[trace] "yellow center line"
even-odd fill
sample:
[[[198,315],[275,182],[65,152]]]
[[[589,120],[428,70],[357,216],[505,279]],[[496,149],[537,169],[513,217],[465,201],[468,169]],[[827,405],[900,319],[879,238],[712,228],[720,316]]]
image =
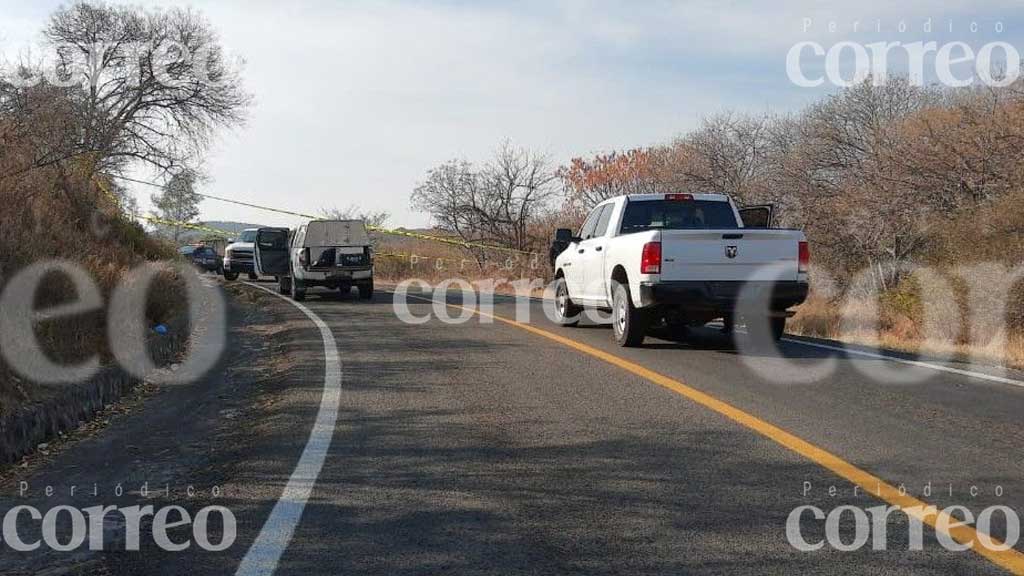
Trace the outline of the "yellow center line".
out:
[[[507,324],[553,341],[609,363],[687,398],[744,426],[833,472],[839,476],[861,487],[866,493],[895,506],[962,544],[970,545],[972,550],[1013,574],[1024,576],[1024,554],[1012,548],[1006,550],[992,549],[1006,547],[1002,541],[984,535],[988,545],[979,538],[979,532],[969,525],[960,525],[956,518],[940,510],[930,513],[907,510],[918,506],[924,512],[931,505],[907,494],[901,494],[900,490],[868,472],[817,446],[757,417],[684,383],[607,352],[546,330],[505,317],[454,304],[446,303],[449,308],[463,310]],[[431,299],[408,295],[413,298],[433,303]]]

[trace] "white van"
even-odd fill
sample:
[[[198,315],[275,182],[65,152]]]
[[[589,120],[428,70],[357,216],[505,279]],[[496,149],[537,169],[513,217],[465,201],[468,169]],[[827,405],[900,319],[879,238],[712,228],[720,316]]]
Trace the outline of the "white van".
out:
[[[373,254],[371,242],[363,221],[357,220],[314,220],[294,230],[283,228],[259,228],[256,233],[255,252],[256,269],[259,274],[276,276],[281,294],[289,294],[296,300],[304,300],[308,288],[317,286],[349,292],[353,286],[357,287],[361,299],[371,299],[373,294]]]

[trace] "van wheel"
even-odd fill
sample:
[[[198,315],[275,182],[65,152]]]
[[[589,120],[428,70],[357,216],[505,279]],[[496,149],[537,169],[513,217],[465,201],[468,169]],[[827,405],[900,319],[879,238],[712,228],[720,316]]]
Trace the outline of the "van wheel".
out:
[[[372,299],[374,290],[374,286],[372,282],[368,284],[362,284],[358,286],[359,295],[360,299],[367,300]]]
[[[560,277],[556,280],[555,295],[555,306],[556,320],[561,326],[570,327],[578,325],[581,309],[573,303],[569,295],[566,282],[564,277]]]
[[[233,281],[237,280],[239,274],[236,272],[225,270],[223,273],[224,278],[229,281]]]
[[[283,295],[289,295],[291,288],[290,278],[285,276],[278,276],[278,285],[279,293]]]
[[[300,280],[292,278],[290,284],[291,296],[293,300],[297,301],[301,301],[305,300],[306,292],[304,284]]]
[[[628,285],[615,282],[613,289],[613,308],[612,313],[613,331],[616,342],[622,347],[634,347],[640,345],[645,337],[649,322],[649,316],[645,310],[639,309],[634,306],[630,296]]]

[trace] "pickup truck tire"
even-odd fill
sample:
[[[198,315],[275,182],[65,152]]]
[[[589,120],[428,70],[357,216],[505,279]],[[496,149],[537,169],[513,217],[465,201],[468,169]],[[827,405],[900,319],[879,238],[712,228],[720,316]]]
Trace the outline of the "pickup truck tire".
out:
[[[280,294],[285,295],[289,295],[291,290],[290,281],[290,277],[284,276],[278,276],[278,290]]]
[[[224,278],[229,281],[233,281],[237,280],[239,274],[236,272],[229,271],[225,270],[223,273]]]
[[[639,309],[634,306],[630,295],[628,286],[618,282],[613,282],[613,307],[612,311],[613,331],[616,342],[623,347],[632,347],[639,346],[644,340],[649,323],[649,315],[645,310]]]
[[[567,284],[564,277],[560,277],[556,280],[555,293],[555,308],[556,320],[560,326],[573,327],[579,323],[579,317],[581,309],[573,303],[568,293]]]
[[[372,299],[374,290],[374,286],[372,282],[371,283],[358,285],[359,297],[364,300],[368,300]]]
[[[250,281],[256,281],[260,278],[259,277],[256,273],[252,272],[248,274],[248,277]]]
[[[301,301],[305,300],[306,292],[305,286],[303,282],[297,279],[293,278],[290,283],[291,296],[293,300],[297,301]]]

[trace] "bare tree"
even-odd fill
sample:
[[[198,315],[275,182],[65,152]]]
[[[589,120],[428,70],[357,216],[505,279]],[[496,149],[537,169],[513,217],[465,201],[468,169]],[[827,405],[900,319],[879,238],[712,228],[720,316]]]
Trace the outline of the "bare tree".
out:
[[[554,196],[558,194],[557,175],[546,157],[515,146],[506,141],[498,149],[490,162],[479,168],[465,161],[453,160],[429,171],[426,180],[413,191],[411,201],[413,208],[428,213],[439,229],[456,235],[464,241],[490,243],[517,250],[528,250],[538,239],[531,236],[531,225],[549,207]]]
[[[340,220],[360,220],[364,222],[369,229],[369,235],[372,242],[376,247],[379,243],[382,235],[379,230],[385,228],[390,218],[390,214],[385,211],[368,211],[354,205],[351,205],[343,209],[335,208],[329,208],[321,209],[321,214],[325,219]]]
[[[168,173],[186,165],[192,165],[216,128],[240,124],[251,98],[242,88],[238,65],[230,62],[207,20],[192,10],[177,8],[162,10],[108,4],[101,1],[81,1],[55,11],[43,33],[56,55],[57,73],[64,78],[80,78],[82,82],[67,91],[81,132],[77,144],[81,152],[99,152],[99,169],[117,169],[137,159]]]
[[[164,189],[162,193],[153,195],[151,199],[157,210],[156,216],[169,222],[165,225],[170,229],[172,238],[176,244],[187,224],[192,222],[200,215],[199,204],[202,199],[194,190],[199,178],[195,172],[188,170],[184,170],[173,175]]]
[[[368,226],[374,228],[382,228],[386,226],[390,218],[390,213],[383,211],[368,211],[354,205],[350,205],[345,208],[327,208],[321,209],[321,214],[325,219],[344,220],[361,220]]]
[[[117,206],[123,216],[133,221],[138,219],[140,215],[140,209],[138,201],[135,197],[126,187],[115,181],[109,181],[105,183],[105,187],[116,200]]]
[[[830,236],[839,248],[850,253],[843,258],[848,269],[870,267],[879,288],[892,287],[900,280],[905,263],[923,247],[928,234],[929,216],[936,211],[935,197],[909,177],[899,152],[906,137],[905,122],[940,102],[936,92],[911,85],[906,79],[890,78],[886,84],[878,87],[868,80],[844,91],[811,108],[802,119],[802,142],[799,153],[804,155],[810,185],[796,187],[805,194],[801,199],[808,227],[819,237]]]

